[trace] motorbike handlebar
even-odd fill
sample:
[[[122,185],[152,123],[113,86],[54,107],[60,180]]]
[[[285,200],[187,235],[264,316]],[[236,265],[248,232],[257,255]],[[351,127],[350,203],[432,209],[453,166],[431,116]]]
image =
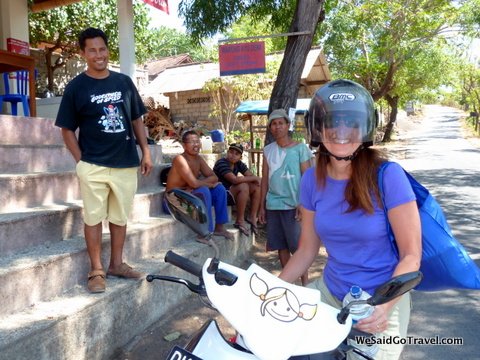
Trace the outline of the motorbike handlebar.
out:
[[[202,277],[202,266],[182,256],[177,254],[170,250],[165,255],[164,261],[180,268],[185,271],[201,279]]]
[[[172,251],[168,251],[165,256],[165,262],[169,263],[180,268],[185,271],[201,279],[202,279],[202,266],[182,256],[177,254]],[[214,257],[209,265],[208,270],[209,274],[214,274],[216,282],[220,285],[225,285],[230,286],[234,284],[237,280],[237,276],[225,270],[218,268],[220,261]]]

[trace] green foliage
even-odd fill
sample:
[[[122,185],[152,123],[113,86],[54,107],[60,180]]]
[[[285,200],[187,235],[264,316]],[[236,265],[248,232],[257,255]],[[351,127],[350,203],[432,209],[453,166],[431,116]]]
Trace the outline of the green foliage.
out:
[[[202,90],[207,93],[211,94],[214,103],[210,115],[211,118],[217,119],[222,130],[227,133],[237,127],[237,118],[235,113],[235,109],[241,101],[247,100],[260,100],[269,98],[272,90],[275,75],[278,71],[279,63],[279,56],[275,56],[266,62],[266,72],[258,74],[251,74],[232,76],[219,77],[211,80],[206,83]]]
[[[47,72],[47,87],[50,91],[54,91],[54,71],[63,66],[78,52],[77,37],[81,31],[89,27],[96,27],[102,29],[106,34],[109,40],[110,59],[117,62],[119,58],[117,8],[117,0],[105,0],[103,1],[85,1],[36,13],[29,13],[30,43],[34,46],[45,44],[45,57]],[[152,44],[147,33],[148,20],[146,4],[135,2],[134,7],[134,22],[137,62],[143,62],[152,50]],[[53,52],[59,54],[58,58],[53,62]]]
[[[285,32],[288,28],[294,16],[297,0],[281,0],[277,1],[265,0],[219,0],[215,1],[205,0],[182,0],[179,5],[179,13],[185,20],[185,25],[187,30],[195,41],[201,42],[203,38],[213,37],[218,33],[224,33],[243,16],[247,15],[251,17],[252,24],[265,24],[265,19],[269,19],[270,31],[275,32]]]
[[[57,44],[64,54],[69,54],[77,51],[77,36],[84,29],[91,26],[102,29],[109,38],[109,45],[111,60],[115,62],[119,60],[117,0],[105,0],[103,1],[85,1],[37,13],[29,13],[30,41],[33,45],[44,43]],[[164,27],[149,29],[150,20],[148,5],[140,1],[134,1],[133,5],[134,15],[134,33],[136,62],[140,64],[162,57],[188,53],[194,61],[204,61],[218,58],[216,49],[212,47],[208,48],[192,41],[191,37],[177,30]]]
[[[105,32],[109,39],[110,58],[112,62],[119,62],[119,49],[117,5],[117,0],[104,0],[102,1],[85,1],[36,13],[29,12],[30,43],[34,46],[46,43],[46,55],[48,88],[53,91],[54,71],[58,68],[65,65],[67,61],[77,53],[77,38],[79,33],[87,27],[96,27],[101,29]],[[187,53],[191,56],[194,61],[204,61],[218,58],[216,48],[209,48],[193,43],[189,36],[178,31],[163,27],[156,29],[149,29],[150,18],[148,8],[150,7],[141,1],[134,1],[133,5],[134,17],[134,34],[136,63],[140,64],[162,57]],[[52,55],[54,51],[60,55],[53,64]]]
[[[87,27],[96,27],[102,29],[107,35],[109,39],[109,44],[110,54],[112,61],[118,61],[119,56],[118,39],[117,0],[106,0],[102,1],[85,1],[55,8],[50,10],[36,13],[29,13],[30,41],[34,46],[42,43],[55,44],[64,52],[70,53],[76,51],[78,34]],[[148,10],[143,2],[134,2],[134,24],[137,62],[142,64],[148,56],[148,53],[152,51],[152,45],[151,38],[148,31]]]
[[[192,41],[192,38],[178,30],[161,26],[161,27],[152,29],[148,32],[152,42],[152,48],[151,52],[147,54],[147,60],[155,60],[159,58],[183,54],[189,54],[192,59],[197,62],[212,61],[218,60],[218,51],[216,46],[209,46],[211,47],[202,46]]]
[[[401,98],[400,105],[404,105],[408,101],[414,100],[423,103],[438,99],[440,94],[439,88],[450,86],[458,67],[458,58],[455,54],[455,48],[440,38],[422,47],[422,50],[404,62],[403,66],[399,68],[395,78],[395,88],[390,91],[391,94],[397,95]]]
[[[262,19],[255,20],[249,15],[243,16],[236,22],[224,33],[224,37],[230,39],[235,39],[248,37],[263,36],[271,31],[271,26],[270,22],[271,16],[268,15]],[[258,41],[265,41],[265,52],[268,54],[278,51],[282,51],[285,47],[286,41],[286,37],[274,37],[272,38],[263,38]]]
[[[453,19],[454,11],[447,0],[395,0],[386,2],[378,0],[369,0],[365,1],[344,1],[328,15],[323,29],[326,33],[325,39],[325,50],[331,69],[336,76],[350,78],[359,82],[366,86],[377,99],[383,96],[395,87],[396,73],[407,61],[414,62],[416,57],[421,54],[425,46],[437,38],[442,31],[446,30]]]
[[[459,13],[459,22],[468,35],[476,38],[480,37],[480,0],[459,0],[457,5]]]
[[[343,77],[354,80],[364,85],[371,93],[375,100],[386,99],[393,110],[409,101],[421,102],[447,100],[454,100],[456,74],[463,55],[459,49],[466,49],[465,45],[458,42],[461,33],[472,34],[479,24],[474,19],[479,12],[478,7],[479,0],[452,1],[444,0],[393,0],[389,1],[371,0],[349,0],[341,2],[328,13],[327,19],[322,25],[324,50],[334,78]],[[395,121],[395,114],[388,121],[385,135],[387,139]]]
[[[250,141],[250,133],[239,130],[231,130],[226,136],[226,138],[227,144],[236,143],[249,143]]]
[[[459,83],[462,85],[458,87],[457,95],[461,96],[461,104],[468,108],[473,108],[474,111],[479,112],[480,110],[480,69],[473,64],[468,64],[466,63],[461,66],[460,70]]]
[[[302,132],[294,131],[292,134],[292,138],[293,140],[298,142],[302,142],[306,141],[305,138],[305,134]]]

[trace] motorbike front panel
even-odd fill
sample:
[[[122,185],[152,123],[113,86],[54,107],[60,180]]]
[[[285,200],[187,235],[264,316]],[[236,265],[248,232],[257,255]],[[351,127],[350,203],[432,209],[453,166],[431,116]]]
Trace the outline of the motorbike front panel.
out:
[[[204,360],[219,360],[223,359],[236,360],[259,360],[256,356],[251,353],[236,348],[223,337],[217,323],[213,320],[212,320],[204,324],[204,325],[192,338],[189,343],[185,347],[185,349]]]

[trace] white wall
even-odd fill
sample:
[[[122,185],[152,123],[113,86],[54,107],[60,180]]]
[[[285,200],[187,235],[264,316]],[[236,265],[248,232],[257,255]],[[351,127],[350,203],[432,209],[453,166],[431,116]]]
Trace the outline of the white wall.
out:
[[[7,50],[6,38],[13,38],[28,42],[29,40],[28,17],[28,7],[27,0],[0,0],[0,48]]]

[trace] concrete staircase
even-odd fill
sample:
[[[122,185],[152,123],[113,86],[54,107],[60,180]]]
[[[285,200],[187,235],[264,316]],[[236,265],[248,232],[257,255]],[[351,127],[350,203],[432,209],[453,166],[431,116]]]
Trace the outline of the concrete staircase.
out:
[[[168,312],[189,293],[183,286],[156,282],[152,284],[142,280],[107,279],[107,292],[100,294],[89,294],[86,288],[86,275],[90,268],[83,235],[82,205],[78,184],[74,170],[75,164],[63,143],[61,136],[52,119],[20,117],[0,115],[0,355],[0,359],[103,359],[109,359],[118,347],[122,346]],[[189,229],[161,212],[161,201],[164,188],[160,185],[159,174],[162,168],[162,146],[150,146],[155,167],[150,177],[139,176],[139,189],[135,198],[124,250],[124,260],[145,273],[162,273],[179,276],[181,272],[163,262],[165,252],[172,249],[200,263],[213,255],[212,249],[191,239],[195,236]],[[223,260],[236,264],[243,260],[252,242],[245,238],[239,239],[238,231],[231,229],[235,234],[235,241],[217,240]],[[110,235],[105,229],[103,243],[103,264],[108,267]]]

